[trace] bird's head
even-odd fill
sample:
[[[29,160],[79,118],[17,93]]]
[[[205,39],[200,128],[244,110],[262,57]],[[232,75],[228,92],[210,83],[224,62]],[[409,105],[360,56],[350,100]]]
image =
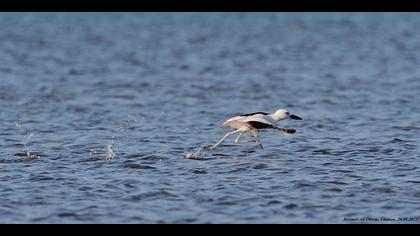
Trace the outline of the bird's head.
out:
[[[281,120],[288,119],[302,120],[302,118],[296,115],[292,114],[291,114],[285,109],[279,109],[273,114],[273,118],[276,122]]]

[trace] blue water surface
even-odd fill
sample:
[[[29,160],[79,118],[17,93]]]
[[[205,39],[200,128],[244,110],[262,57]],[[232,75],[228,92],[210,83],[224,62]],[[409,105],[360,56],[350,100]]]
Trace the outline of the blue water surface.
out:
[[[346,223],[348,218],[360,219],[366,217],[372,222],[382,223],[386,219],[394,219],[400,223],[420,223],[420,14],[346,13],[36,13],[2,13],[0,20],[0,223]],[[212,152],[199,149],[217,141],[229,130],[218,127],[227,119],[237,114],[259,111],[271,112],[282,107],[305,118],[301,121],[283,120],[278,126],[296,129],[297,133],[291,137],[282,136],[278,131],[267,130],[260,133],[264,149],[257,148],[254,143],[235,144],[232,137]]]

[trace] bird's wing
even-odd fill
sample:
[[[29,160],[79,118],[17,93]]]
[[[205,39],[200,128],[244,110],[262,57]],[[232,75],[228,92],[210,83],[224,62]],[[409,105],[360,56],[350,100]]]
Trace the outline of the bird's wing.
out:
[[[275,124],[266,119],[265,119],[263,115],[253,115],[255,116],[246,117],[239,120],[238,120],[239,122],[249,124],[251,127],[259,129],[264,128],[275,128],[276,126]]]
[[[257,114],[246,116],[241,116],[243,115],[233,117],[229,119],[225,122],[223,124],[221,127],[233,127],[239,125],[244,125],[253,128],[261,129],[262,128],[274,128],[275,124],[269,121],[264,114],[259,113],[255,113]]]
[[[242,122],[246,122],[253,121],[264,123],[270,124],[274,125],[274,124],[265,118],[264,115],[259,114],[255,115],[246,117],[241,117],[243,118],[239,120]]]
[[[233,117],[224,122],[221,127],[228,127],[229,125],[230,124],[236,121],[238,121],[243,118],[245,117],[239,116],[235,116],[237,117]]]
[[[221,127],[230,127],[233,123],[238,122],[246,125],[247,120],[250,119],[256,119],[264,116],[261,114],[254,114],[256,115],[248,116],[244,116],[242,115],[233,117],[224,122]]]
[[[278,127],[276,124],[265,118],[267,118],[268,117],[260,116],[255,116],[253,117],[247,117],[239,120],[239,122],[244,123],[245,123],[251,127],[257,129],[263,129],[270,128],[275,129],[281,131],[284,135],[289,136],[290,136],[296,133],[296,130],[292,129],[287,129]]]

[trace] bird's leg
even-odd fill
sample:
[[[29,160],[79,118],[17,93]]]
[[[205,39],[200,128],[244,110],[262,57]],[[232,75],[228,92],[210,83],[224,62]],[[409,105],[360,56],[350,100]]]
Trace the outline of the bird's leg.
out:
[[[208,149],[210,150],[215,148],[222,143],[225,139],[234,134],[241,131],[238,130],[234,130],[236,131],[229,132],[224,135],[224,137],[215,144],[207,148]]]
[[[237,138],[235,140],[236,143],[244,143],[251,142],[255,142],[255,140],[240,140],[240,138],[243,133],[242,131]]]
[[[240,132],[240,133],[235,140],[236,143],[239,143],[244,142],[240,140],[240,138],[243,133],[244,132]]]
[[[263,146],[259,139],[259,135],[257,132],[256,136],[256,140],[255,141],[257,146],[261,149],[263,149]]]

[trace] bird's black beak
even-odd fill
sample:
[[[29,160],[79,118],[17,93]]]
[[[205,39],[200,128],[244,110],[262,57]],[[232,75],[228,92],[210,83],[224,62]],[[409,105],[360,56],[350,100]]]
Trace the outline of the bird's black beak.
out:
[[[290,117],[289,115],[290,119],[300,120],[304,119],[300,117],[295,115],[290,115]]]

